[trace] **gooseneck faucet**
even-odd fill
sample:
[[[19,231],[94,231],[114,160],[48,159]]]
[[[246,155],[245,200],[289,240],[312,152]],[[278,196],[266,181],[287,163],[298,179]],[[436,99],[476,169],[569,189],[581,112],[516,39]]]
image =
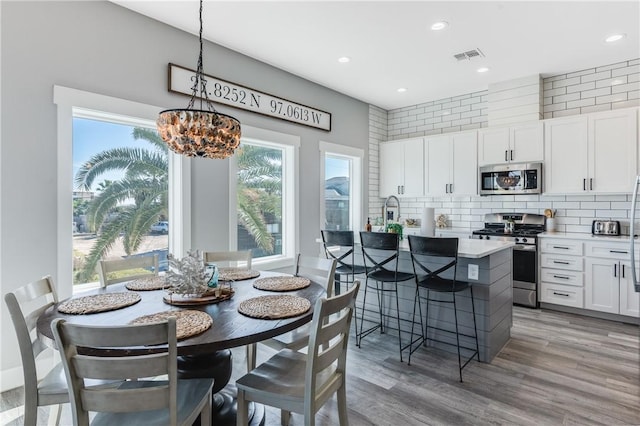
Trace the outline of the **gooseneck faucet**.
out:
[[[400,216],[400,204],[399,200],[395,195],[391,195],[385,199],[384,206],[383,228],[383,232],[386,232],[387,228],[388,220],[388,216],[387,211],[389,206],[388,204],[391,199],[395,199],[397,207],[398,212],[396,220],[399,220]]]

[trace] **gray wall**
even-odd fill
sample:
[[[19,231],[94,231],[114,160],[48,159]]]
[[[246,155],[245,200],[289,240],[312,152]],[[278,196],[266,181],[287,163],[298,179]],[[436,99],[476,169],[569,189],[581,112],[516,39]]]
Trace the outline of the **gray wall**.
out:
[[[57,174],[56,107],[52,101],[53,86],[58,85],[163,107],[184,107],[188,101],[187,97],[168,93],[166,78],[168,62],[194,68],[199,47],[196,37],[107,2],[17,2],[1,1],[1,31],[1,164],[0,280],[3,294],[46,274],[51,274],[59,282],[71,278],[57,276],[56,232]],[[222,106],[218,107],[221,112],[231,114],[247,125],[300,136],[301,140],[299,177],[300,243],[299,252],[317,255],[320,218],[319,193],[320,157],[318,144],[320,140],[368,150],[368,105],[211,43],[205,43],[204,64],[206,73],[332,113],[332,132],[326,132]],[[226,250],[228,239],[228,161],[195,159],[192,164],[192,246]],[[1,302],[1,371],[18,367],[19,360],[14,333],[3,301]],[[369,187],[366,175],[363,187]],[[369,202],[365,193],[364,206]]]

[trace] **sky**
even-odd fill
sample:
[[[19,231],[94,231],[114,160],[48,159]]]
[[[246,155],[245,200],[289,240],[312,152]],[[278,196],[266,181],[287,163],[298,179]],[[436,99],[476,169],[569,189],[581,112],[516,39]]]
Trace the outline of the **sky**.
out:
[[[349,160],[332,157],[327,157],[325,164],[325,180],[328,180],[334,177],[349,177]]]

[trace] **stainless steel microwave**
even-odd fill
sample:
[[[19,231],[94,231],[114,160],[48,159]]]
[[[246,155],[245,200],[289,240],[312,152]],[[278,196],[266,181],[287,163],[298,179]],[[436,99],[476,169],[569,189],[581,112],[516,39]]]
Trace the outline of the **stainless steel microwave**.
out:
[[[519,164],[507,164],[493,165],[480,167],[479,172],[479,195],[505,195],[528,194],[540,194],[542,191],[542,163],[523,163]]]

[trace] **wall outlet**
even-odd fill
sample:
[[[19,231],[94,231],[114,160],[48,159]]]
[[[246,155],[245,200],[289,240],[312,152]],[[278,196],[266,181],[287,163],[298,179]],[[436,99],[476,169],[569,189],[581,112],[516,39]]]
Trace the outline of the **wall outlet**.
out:
[[[479,278],[479,266],[476,264],[469,264],[468,267],[468,279],[478,280]]]

